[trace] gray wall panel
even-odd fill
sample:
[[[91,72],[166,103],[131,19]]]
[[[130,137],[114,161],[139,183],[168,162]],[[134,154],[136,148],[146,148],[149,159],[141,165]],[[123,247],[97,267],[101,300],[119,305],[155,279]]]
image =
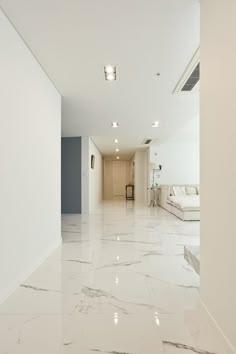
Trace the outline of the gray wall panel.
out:
[[[61,182],[62,209],[62,213],[81,213],[81,137],[73,137],[69,138],[62,138],[62,142],[61,155],[62,156],[61,171],[62,175]]]

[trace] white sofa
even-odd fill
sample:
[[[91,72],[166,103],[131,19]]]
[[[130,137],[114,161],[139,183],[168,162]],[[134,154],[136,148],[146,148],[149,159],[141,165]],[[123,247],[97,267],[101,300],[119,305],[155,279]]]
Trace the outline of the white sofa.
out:
[[[163,208],[175,215],[179,218],[185,221],[200,220],[200,189],[198,185],[161,185],[159,188],[159,205]]]

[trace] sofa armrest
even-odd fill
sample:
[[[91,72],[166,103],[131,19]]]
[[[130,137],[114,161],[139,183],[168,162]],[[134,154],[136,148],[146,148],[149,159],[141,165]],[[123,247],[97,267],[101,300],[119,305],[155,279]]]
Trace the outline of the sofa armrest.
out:
[[[166,208],[168,198],[170,194],[170,186],[168,185],[162,185],[164,186],[160,186],[159,193],[159,205],[164,208]]]

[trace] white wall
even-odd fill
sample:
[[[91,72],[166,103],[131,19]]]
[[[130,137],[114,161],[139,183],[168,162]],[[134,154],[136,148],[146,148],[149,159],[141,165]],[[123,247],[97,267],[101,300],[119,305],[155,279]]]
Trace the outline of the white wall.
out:
[[[160,144],[150,146],[150,162],[158,163],[156,165],[162,165],[162,171],[156,174],[158,183],[163,184],[199,184],[200,176],[200,165],[199,122],[199,116],[196,116],[192,119],[191,119],[182,127],[168,140]],[[152,179],[152,172],[151,174],[151,181]]]
[[[82,187],[82,201],[81,199],[82,207],[82,214],[87,214],[93,212],[102,200],[103,192],[103,163],[102,156],[100,152],[90,137],[82,137],[81,143],[82,177],[81,175]],[[91,155],[95,155],[95,167],[93,170],[91,167]]]
[[[1,217],[0,228],[0,302],[14,290],[16,286],[28,276],[61,241],[60,228],[60,152],[61,120],[61,97],[2,12],[0,11],[0,93],[1,100],[0,109],[0,163],[1,167],[0,180],[0,213]]]
[[[94,143],[92,139],[90,137],[89,142],[89,211],[91,212],[95,210],[99,203],[101,203],[102,199],[103,191],[103,163],[102,156],[96,145]],[[94,155],[95,157],[95,165],[93,170],[91,167],[91,156]]]
[[[155,163],[162,165],[162,171],[157,173],[157,176],[160,176],[158,180],[160,184],[199,184],[199,142],[193,141],[168,141],[164,143],[159,145],[150,146],[151,162],[157,162]]]
[[[201,296],[209,311],[216,321],[224,334],[234,347],[236,353],[236,327],[235,323],[236,313],[236,277],[235,273],[236,265],[236,225],[235,221],[236,209],[235,199],[236,191],[236,166],[235,161],[236,141],[235,137],[236,129],[236,104],[235,91],[236,73],[235,69],[236,55],[236,43],[235,39],[236,27],[236,4],[235,0],[224,1],[220,0],[206,0],[201,2],[201,143],[201,290]]]
[[[134,170],[134,175],[135,195],[135,200],[136,202],[147,203],[147,160],[148,152],[146,151],[136,151],[135,154],[134,159],[135,163]]]

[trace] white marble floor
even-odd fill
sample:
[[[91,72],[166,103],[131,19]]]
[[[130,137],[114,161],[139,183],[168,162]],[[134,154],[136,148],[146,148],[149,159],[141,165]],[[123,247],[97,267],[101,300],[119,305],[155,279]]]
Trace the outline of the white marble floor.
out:
[[[95,213],[89,216],[67,215],[62,216],[62,229],[63,245],[52,254],[0,307],[0,354],[91,354],[95,353],[108,354],[182,354],[198,353],[205,354],[229,354],[230,352],[201,306],[199,295],[199,278],[184,259],[184,245],[199,245],[199,222],[184,222],[160,208],[148,208],[135,205],[131,202],[104,203]]]

